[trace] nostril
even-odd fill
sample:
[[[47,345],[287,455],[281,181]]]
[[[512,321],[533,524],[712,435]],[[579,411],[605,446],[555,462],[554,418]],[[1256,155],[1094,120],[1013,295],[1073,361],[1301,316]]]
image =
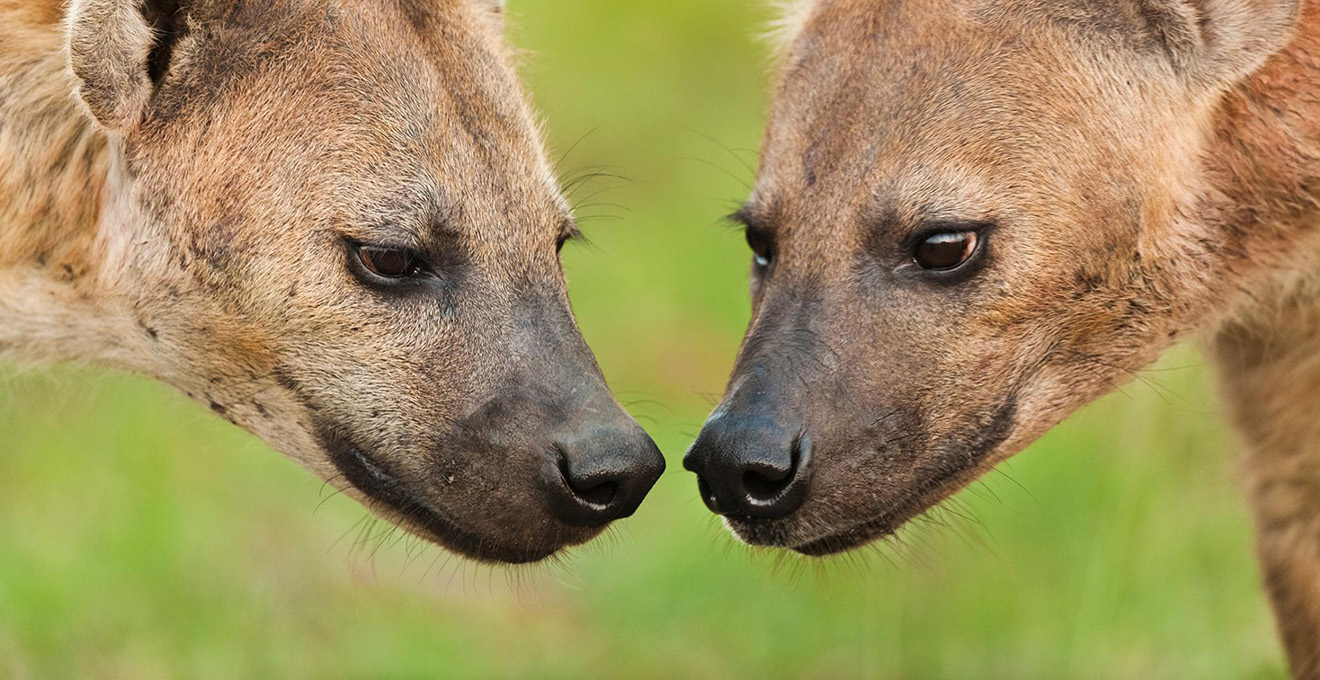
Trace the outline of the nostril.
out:
[[[612,504],[618,493],[619,485],[614,482],[605,482],[586,489],[579,488],[570,482],[570,487],[578,498],[590,505],[603,509]]]
[[[810,491],[812,474],[812,444],[804,428],[790,429],[773,419],[756,414],[742,415],[719,414],[710,419],[684,457],[684,466],[696,474],[699,491],[704,503],[711,511],[721,515],[775,519],[789,516],[801,507]]]
[[[802,463],[803,447],[803,435],[797,435],[791,443],[788,469],[762,462],[744,473],[741,481],[745,491],[751,500],[764,503],[773,501],[797,480]]]
[[[605,509],[612,503],[618,494],[619,485],[616,480],[607,478],[594,480],[576,478],[569,468],[567,458],[561,451],[558,457],[558,468],[565,483],[574,496],[583,502],[597,509]]]
[[[562,443],[553,443],[544,473],[549,486],[548,497],[551,512],[559,520],[571,525],[597,526],[632,515],[663,472],[664,460],[660,450],[639,426],[624,428],[589,429]]]
[[[740,478],[743,508],[750,515],[764,517],[783,517],[795,511],[805,499],[810,476],[809,467],[810,443],[804,434],[800,434],[791,441],[789,460],[776,463],[762,459],[744,469]]]
[[[785,474],[773,477],[765,475],[759,472],[750,470],[744,473],[742,480],[745,491],[754,500],[765,502],[772,500],[792,481],[792,470]]]
[[[700,496],[709,509],[713,512],[720,512],[717,501],[717,499],[705,477],[698,475],[697,480]]]

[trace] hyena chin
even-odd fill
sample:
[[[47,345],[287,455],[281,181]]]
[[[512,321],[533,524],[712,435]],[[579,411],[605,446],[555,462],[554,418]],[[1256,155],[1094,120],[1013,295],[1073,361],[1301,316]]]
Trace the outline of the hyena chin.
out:
[[[814,555],[843,551],[887,534],[1022,449],[1077,408],[1113,389],[1179,339],[1199,334],[1217,358],[1249,450],[1247,470],[1265,574],[1298,676],[1320,678],[1320,228],[1320,3],[1277,0],[816,0],[797,4],[784,31],[779,77],[755,189],[738,214],[755,257],[752,272],[753,317],[725,396],[685,458],[706,503],[744,540]]]
[[[665,466],[657,447],[612,397],[571,316],[557,250],[574,232],[574,221],[545,158],[536,122],[510,64],[496,0],[0,0],[0,356],[23,361],[90,360],[158,377],[263,439],[394,523],[471,558],[507,562],[531,562],[588,539],[635,510]]]

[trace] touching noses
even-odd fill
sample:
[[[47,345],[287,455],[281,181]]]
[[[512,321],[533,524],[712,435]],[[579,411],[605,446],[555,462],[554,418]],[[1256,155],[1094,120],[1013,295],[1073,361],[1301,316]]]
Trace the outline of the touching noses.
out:
[[[797,429],[788,427],[767,415],[726,413],[711,417],[684,458],[684,467],[697,474],[700,493],[707,506],[715,513],[772,519],[785,517],[796,511],[806,498],[811,478],[811,446],[809,438]]]
[[[660,450],[640,426],[630,420],[613,424],[596,424],[559,439],[553,447],[545,474],[551,513],[566,524],[590,526],[603,524],[632,515],[664,470],[665,462]]]

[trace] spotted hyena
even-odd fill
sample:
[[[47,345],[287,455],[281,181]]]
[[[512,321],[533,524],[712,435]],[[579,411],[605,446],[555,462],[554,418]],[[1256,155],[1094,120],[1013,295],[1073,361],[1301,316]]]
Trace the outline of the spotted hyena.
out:
[[[1202,338],[1222,369],[1226,395],[1246,439],[1248,492],[1256,514],[1263,571],[1297,676],[1320,678],[1320,182],[1320,5],[1296,0],[812,0],[792,4],[757,185],[737,216],[753,249],[753,317],[726,394],[685,459],[707,503],[745,541],[819,555],[846,550],[885,535],[1010,457],[1080,406],[1113,389],[1179,339]]]
[[[147,374],[174,385],[407,529],[474,558],[510,562],[533,561],[595,536],[608,522],[632,514],[664,467],[655,444],[613,399],[570,313],[558,250],[575,232],[573,218],[554,178],[501,34],[500,3],[491,0],[0,0],[0,355],[21,360],[90,360]]]

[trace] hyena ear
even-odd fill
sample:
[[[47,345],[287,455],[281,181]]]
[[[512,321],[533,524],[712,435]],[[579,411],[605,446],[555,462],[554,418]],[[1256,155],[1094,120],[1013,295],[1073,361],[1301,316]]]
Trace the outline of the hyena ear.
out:
[[[772,0],[771,6],[774,13],[766,32],[766,37],[772,46],[775,54],[779,55],[785,52],[804,27],[816,3],[816,0]]]
[[[1217,88],[1230,86],[1255,71],[1272,55],[1287,45],[1300,14],[1300,0],[1138,0],[1139,9],[1156,39],[1169,54],[1177,68],[1193,79]]]
[[[506,4],[504,0],[475,0],[475,3],[482,9],[487,11],[489,15],[502,23]]]
[[[186,31],[185,0],[71,0],[67,14],[66,36],[69,65],[78,82],[77,95],[100,124],[111,130],[128,131],[141,122],[153,91],[168,69],[171,53],[176,40]]]
[[[505,18],[505,0],[468,0],[468,4],[475,9],[481,22],[490,28],[497,34],[503,34],[506,27]]]

